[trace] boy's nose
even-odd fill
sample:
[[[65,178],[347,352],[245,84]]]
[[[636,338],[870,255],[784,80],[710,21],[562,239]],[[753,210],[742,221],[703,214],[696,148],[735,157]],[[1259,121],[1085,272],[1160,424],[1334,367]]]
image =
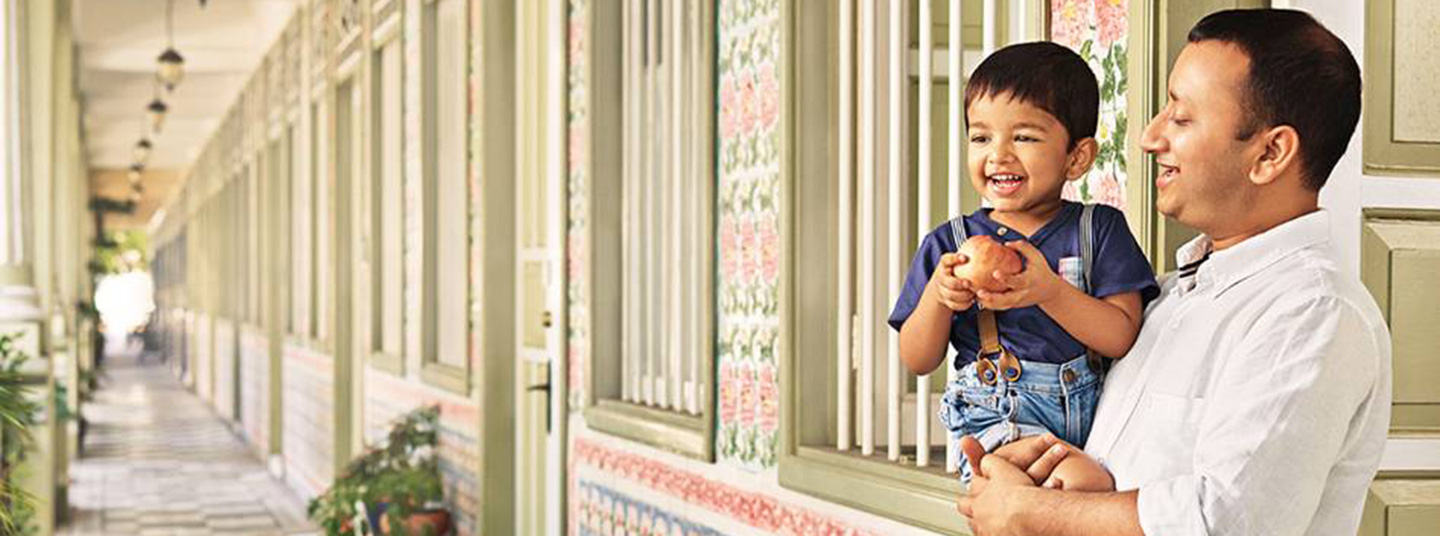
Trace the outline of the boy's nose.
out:
[[[993,163],[1006,163],[1014,159],[1013,146],[1009,143],[1003,141],[995,144],[989,156],[989,160]]]

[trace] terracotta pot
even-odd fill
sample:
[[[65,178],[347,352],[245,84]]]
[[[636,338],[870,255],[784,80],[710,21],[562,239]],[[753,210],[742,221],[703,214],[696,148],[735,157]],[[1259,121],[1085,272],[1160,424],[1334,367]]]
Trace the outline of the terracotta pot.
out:
[[[451,524],[451,518],[448,510],[442,509],[413,512],[405,518],[406,533],[415,536],[429,535],[434,536],[441,536],[450,534]],[[381,517],[379,529],[381,534],[392,534],[390,523],[390,516],[386,515]]]

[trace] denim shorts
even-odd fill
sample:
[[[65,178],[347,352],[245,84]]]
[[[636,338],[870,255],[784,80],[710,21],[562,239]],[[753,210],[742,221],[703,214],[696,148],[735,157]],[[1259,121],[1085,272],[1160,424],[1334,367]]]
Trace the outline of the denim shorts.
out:
[[[1048,432],[1073,445],[1083,447],[1090,431],[1101,388],[1100,378],[1090,367],[1084,355],[1061,364],[1054,364],[1023,361],[1021,379],[1007,383],[1002,377],[993,385],[982,384],[976,373],[976,364],[971,362],[960,371],[955,381],[949,382],[938,412],[940,421],[956,439],[964,435],[974,436],[988,452],[1021,438]],[[971,470],[962,453],[961,478],[968,482]]]

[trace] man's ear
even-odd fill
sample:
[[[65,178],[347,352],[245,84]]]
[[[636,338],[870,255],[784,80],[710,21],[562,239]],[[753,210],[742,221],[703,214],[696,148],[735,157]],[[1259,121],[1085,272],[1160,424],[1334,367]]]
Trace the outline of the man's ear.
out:
[[[1291,125],[1280,125],[1258,133],[1263,143],[1257,160],[1251,169],[1248,178],[1254,185],[1268,185],[1288,173],[1298,170],[1300,141],[1298,133]]]
[[[1075,180],[1084,176],[1092,166],[1098,154],[1098,143],[1092,136],[1077,141],[1074,148],[1069,152],[1065,172],[1066,180]]]

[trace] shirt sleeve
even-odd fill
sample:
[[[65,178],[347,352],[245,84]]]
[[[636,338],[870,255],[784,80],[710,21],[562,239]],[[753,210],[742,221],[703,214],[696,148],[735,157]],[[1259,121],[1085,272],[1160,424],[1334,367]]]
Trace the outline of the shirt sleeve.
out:
[[[1355,307],[1333,297],[1315,297],[1270,307],[1264,325],[1257,325],[1240,341],[1239,350],[1219,372],[1201,415],[1191,473],[1141,485],[1137,501],[1138,516],[1145,534],[1182,535],[1285,535],[1305,533],[1318,509],[1333,467],[1350,443],[1368,440],[1350,428],[1359,410],[1377,386],[1384,349]]]
[[[925,237],[916,253],[906,276],[898,298],[888,320],[889,326],[898,331],[913,312],[922,296],[931,276],[938,265],[941,256],[954,250],[953,240],[941,237],[949,232],[948,221]]]
[[[1098,205],[1095,210],[1094,220],[1095,232],[1095,259],[1091,274],[1092,294],[1099,298],[1139,290],[1142,300],[1142,307],[1158,296],[1159,290],[1151,264],[1132,235],[1122,212],[1109,206]]]

